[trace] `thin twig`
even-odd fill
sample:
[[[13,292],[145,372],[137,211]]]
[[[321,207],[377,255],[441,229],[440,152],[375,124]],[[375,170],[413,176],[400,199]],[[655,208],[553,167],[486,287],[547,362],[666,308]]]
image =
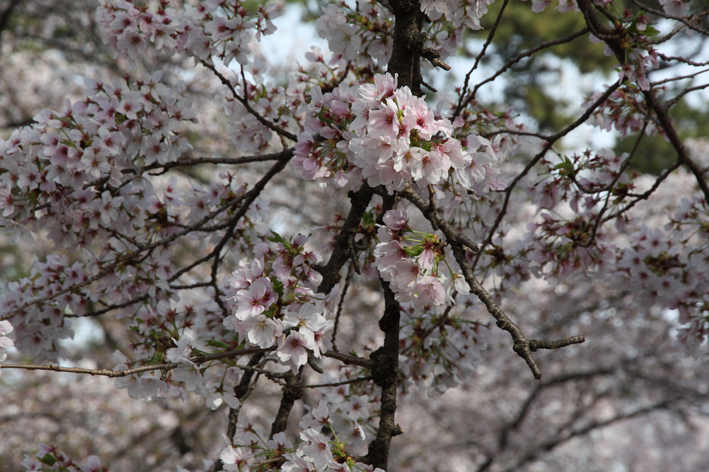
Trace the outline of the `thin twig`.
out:
[[[590,115],[620,87],[620,82],[613,83],[591,106],[589,106],[586,110],[578,119],[559,132],[549,138],[543,149],[528,162],[522,172],[515,177],[505,189],[505,196],[502,207],[488,233],[488,235],[481,245],[471,266],[472,270],[476,268],[480,258],[486,248],[491,242],[497,229],[505,216],[511,197],[512,192],[516,186],[527,174],[546,154],[556,141],[570,132],[577,127],[586,122]]]
[[[336,344],[336,338],[343,305],[345,297],[347,293],[351,280],[351,270],[348,270],[345,281],[344,287],[338,304],[337,313],[335,319],[333,331],[331,339],[331,343],[333,347],[333,352],[338,352]]]
[[[182,363],[164,363],[162,364],[143,366],[131,369],[120,370],[92,369],[72,367],[63,367],[55,365],[12,364],[0,364],[0,369],[41,370],[68,373],[82,374],[94,376],[104,376],[112,378],[123,377],[139,373],[160,370],[171,370],[177,368]],[[213,360],[228,358],[234,358],[256,353],[273,351],[277,348],[273,347],[268,349],[254,348],[241,349],[212,354],[197,356],[189,360],[195,364],[201,364]]]
[[[553,46],[570,42],[583,35],[589,32],[589,28],[585,28],[566,37],[557,40],[545,42],[529,50],[523,52],[511,59],[500,69],[491,76],[476,85],[473,90],[468,96],[456,109],[451,118],[451,121],[455,120],[462,110],[470,104],[475,99],[478,89],[485,84],[494,80],[512,66],[521,60],[534,54],[539,51]]]
[[[307,384],[297,385],[297,387],[304,388],[310,388],[331,387],[335,387],[343,385],[351,384],[355,383],[368,381],[372,379],[372,376],[367,376],[361,377],[344,381],[330,383],[320,384]]]
[[[457,116],[462,108],[462,102],[468,89],[469,80],[473,72],[477,69],[481,59],[485,56],[487,48],[491,44],[506,8],[508,4],[508,0],[504,0],[499,13],[493,26],[484,44],[480,53],[478,54],[472,67],[466,74],[464,81],[463,87],[461,88],[459,100],[454,116]]]
[[[513,340],[513,350],[524,359],[536,379],[540,379],[542,374],[531,354],[538,349],[555,349],[585,342],[584,336],[566,337],[556,341],[544,341],[527,339],[520,329],[504,312],[496,303],[491,295],[483,288],[474,275],[470,266],[467,261],[463,245],[459,241],[460,236],[450,226],[446,221],[439,217],[437,223],[451,247],[465,279],[471,290],[486,307],[488,312],[497,320],[496,326],[510,333]],[[429,218],[433,215],[437,215],[437,211],[424,202],[419,195],[415,193],[408,184],[400,193],[402,197],[407,199],[420,208],[426,208],[424,215]]]
[[[228,79],[216,69],[216,67],[204,60],[200,60],[200,63],[213,72],[228,89],[232,92],[233,97],[241,103],[247,110],[253,116],[262,124],[276,133],[293,141],[297,141],[297,136],[287,131],[267,120],[256,111],[245,98],[240,96],[236,91],[234,87]],[[245,92],[246,94],[246,87],[244,87]]]

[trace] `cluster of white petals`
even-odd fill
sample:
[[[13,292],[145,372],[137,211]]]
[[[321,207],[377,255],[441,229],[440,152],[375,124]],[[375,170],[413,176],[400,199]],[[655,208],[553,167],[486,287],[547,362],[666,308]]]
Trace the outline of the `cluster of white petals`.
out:
[[[260,257],[248,261],[242,260],[239,269],[232,274],[227,283],[227,289],[235,314],[224,321],[225,326],[241,334],[251,346],[257,346],[265,349],[277,344],[276,357],[295,371],[307,362],[309,353],[319,358],[326,349],[325,334],[334,327],[334,321],[328,318],[332,313],[332,300],[337,297],[337,289],[326,297],[315,292],[315,283],[320,277],[311,266],[321,261],[321,256],[304,248],[308,237],[298,236],[290,242],[274,234],[270,245],[263,243],[256,248],[256,252]]]
[[[433,21],[439,20],[443,17],[454,25],[455,28],[466,27],[473,30],[481,29],[480,18],[488,11],[487,7],[495,1],[493,0],[422,0],[421,5],[421,10]]]
[[[375,249],[376,265],[382,278],[387,281],[401,303],[408,303],[419,309],[435,306],[440,306],[454,303],[453,293],[470,294],[470,288],[459,270],[453,271],[450,267],[457,267],[455,260],[446,254],[438,236],[434,234],[417,233],[408,227],[408,215],[403,211],[390,210],[383,218],[385,225],[378,229],[379,242]],[[443,267],[449,268],[448,275],[443,274]],[[411,240],[418,243],[410,246]]]
[[[0,323],[0,362],[4,361],[7,357],[7,353],[4,350],[14,346],[14,342],[6,335],[14,330],[14,329],[10,322],[3,319]]]
[[[200,60],[211,61],[216,57],[227,65],[234,60],[245,66],[249,61],[250,43],[261,36],[273,33],[276,29],[271,20],[277,16],[275,4],[259,6],[257,12],[251,14],[237,1],[208,0],[196,6],[187,6],[180,12],[163,4],[156,13],[146,8],[140,8],[126,0],[102,0],[101,5],[97,10],[97,20],[103,28],[104,40],[118,54],[124,55],[133,60],[145,53],[152,42],[152,49],[168,55],[178,54]]]
[[[331,93],[320,94],[314,89],[304,133],[300,135],[296,148],[295,167],[301,169],[304,178],[333,182],[340,186],[364,179],[372,187],[383,185],[391,192],[402,189],[406,184],[415,183],[419,188],[450,182],[481,194],[499,185],[493,179],[499,173],[494,167],[497,158],[490,142],[481,136],[469,135],[462,141],[452,136],[453,128],[449,120],[437,117],[422,97],[413,96],[408,87],[397,88],[396,78],[387,74],[374,76],[374,84],[363,84],[357,87],[341,85]]]

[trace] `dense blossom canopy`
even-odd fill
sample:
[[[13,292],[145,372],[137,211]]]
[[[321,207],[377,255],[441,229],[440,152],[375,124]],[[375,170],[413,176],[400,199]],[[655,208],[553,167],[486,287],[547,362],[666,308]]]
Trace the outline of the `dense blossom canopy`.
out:
[[[667,52],[674,37],[706,37],[706,10],[682,0],[660,1],[661,11],[632,0],[625,9],[615,0],[560,0],[557,11],[582,18],[582,27],[567,36],[522,52],[487,79],[473,82],[488,41],[453,96],[436,91],[425,81],[450,72],[448,63],[471,31],[479,30],[491,0],[341,1],[323,6],[315,25],[330,51],[313,47],[287,75],[260,53],[260,40],[274,33],[281,6],[224,0],[196,2],[101,0],[95,15],[104,42],[129,71],[120,78],[86,77],[83,98],[67,99],[60,111],[43,110],[0,142],[0,224],[13,244],[38,240],[48,255],[35,258],[27,275],[10,282],[0,295],[0,362],[12,347],[37,364],[3,364],[1,368],[52,370],[109,376],[133,398],[167,403],[197,397],[210,409],[229,408],[228,427],[212,437],[219,450],[204,470],[387,471],[390,445],[403,431],[397,420],[397,399],[420,390],[432,398],[466,381],[480,364],[494,330],[506,331],[533,378],[542,378],[535,351],[562,348],[548,362],[561,364],[567,351],[585,349],[583,332],[554,333],[551,340],[536,340],[529,301],[550,287],[587,286],[587,302],[595,301],[594,287],[604,286],[609,299],[634,294],[633,310],[678,314],[677,341],[698,355],[709,331],[709,213],[708,154],[700,143],[681,140],[670,110],[684,95],[701,93],[706,85],[691,81],[707,68],[707,61]],[[617,65],[614,75],[587,97],[577,118],[551,135],[537,130],[512,109],[493,111],[479,102],[478,89],[534,54],[561,43],[599,42]],[[67,354],[61,341],[73,337],[72,318],[115,317],[128,330],[114,365],[85,368],[56,366]],[[633,172],[633,163],[644,159],[636,146],[626,154],[598,147],[567,153],[560,140],[584,123],[624,136],[663,136],[673,147],[667,168],[656,177]],[[24,459],[26,469],[101,470],[97,455],[78,465],[58,448],[42,444],[38,455]],[[251,420],[241,406],[257,400],[262,378],[283,389],[267,430]],[[376,316],[346,298],[350,289],[369,299]],[[294,405],[308,390],[310,405],[295,419]],[[533,0],[526,8],[543,15],[550,2]],[[505,0],[489,36],[490,42],[509,2]],[[195,74],[214,82],[203,89]]]

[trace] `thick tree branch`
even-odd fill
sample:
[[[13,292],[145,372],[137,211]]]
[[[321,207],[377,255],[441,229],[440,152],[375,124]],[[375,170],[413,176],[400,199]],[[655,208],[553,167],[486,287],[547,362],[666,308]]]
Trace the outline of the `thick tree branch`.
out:
[[[422,49],[425,38],[420,31],[423,18],[419,0],[391,0],[392,7],[396,18],[395,23],[393,39],[392,54],[388,64],[388,72],[393,75],[398,75],[398,87],[409,87],[415,95],[421,95],[420,84],[415,83],[415,77],[421,73],[414,70],[416,59]]]
[[[322,281],[318,288],[318,293],[328,294],[341,279],[339,272],[351,255],[350,246],[350,242],[357,232],[363,215],[372,197],[374,190],[368,184],[363,183],[362,187],[356,192],[350,192],[351,208],[340,232],[337,236],[335,242],[335,247],[327,264],[316,268],[323,277]]]
[[[287,425],[287,421],[291,410],[296,400],[302,398],[302,387],[300,386],[302,374],[302,366],[297,375],[288,371],[285,378],[286,384],[283,388],[283,392],[279,408],[271,428],[269,438],[271,439],[278,433],[285,431]]]
[[[372,362],[372,377],[375,384],[381,388],[381,409],[380,420],[376,438],[369,443],[368,452],[363,461],[386,471],[388,462],[389,450],[392,437],[404,433],[395,421],[396,403],[396,394],[398,374],[399,340],[400,306],[389,286],[388,282],[381,280],[385,303],[385,311],[379,323],[380,328],[385,334],[384,344],[370,355]]]

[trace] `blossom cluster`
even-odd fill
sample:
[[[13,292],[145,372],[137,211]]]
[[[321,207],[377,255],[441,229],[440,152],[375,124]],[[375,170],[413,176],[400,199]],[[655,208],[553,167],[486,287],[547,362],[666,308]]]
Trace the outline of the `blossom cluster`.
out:
[[[486,349],[489,330],[480,322],[472,322],[462,317],[449,316],[447,313],[433,314],[427,311],[423,312],[412,307],[404,307],[405,320],[402,325],[400,337],[400,368],[405,377],[405,384],[415,386],[421,391],[426,391],[430,397],[443,393],[448,389],[458,386],[473,373],[482,360],[481,352]],[[462,297],[458,297],[456,302],[464,307],[463,311],[470,308],[469,304],[464,302]]]
[[[626,286],[635,292],[643,292],[641,303],[646,306],[660,305],[678,311],[680,324],[684,325],[677,339],[687,344],[688,348],[697,346],[709,333],[709,289],[707,289],[706,274],[709,269],[709,258],[706,253],[706,241],[699,241],[698,247],[688,241],[681,241],[686,232],[678,231],[667,232],[658,229],[653,230],[642,224],[638,230],[630,235],[629,245],[616,251],[616,270],[613,275],[614,282],[619,286]]]
[[[689,345],[696,345],[709,331],[706,316],[709,298],[704,275],[708,264],[706,237],[709,219],[704,198],[699,196],[681,201],[671,190],[657,190],[656,194],[663,194],[667,206],[655,210],[670,212],[679,207],[663,229],[656,227],[659,222],[647,218],[646,211],[638,209],[636,204],[649,196],[639,191],[657,183],[624,172],[632,156],[625,154],[618,156],[609,150],[576,154],[553,163],[545,161],[548,174],[527,187],[539,216],[527,226],[528,232],[509,255],[528,272],[556,281],[572,276],[582,270],[587,277],[609,278],[615,289],[643,293],[637,302],[646,307],[661,306],[678,311],[680,324],[686,325],[681,331],[680,339]],[[670,178],[669,189],[686,185],[687,173],[682,172]],[[655,195],[650,204],[657,206],[660,197]],[[609,220],[615,225],[603,225]]]
[[[309,351],[317,358],[326,350],[325,335],[334,325],[334,321],[327,318],[332,309],[331,301],[337,297],[337,290],[327,296],[316,294],[315,284],[321,276],[311,267],[321,261],[321,256],[315,252],[308,251],[304,246],[308,238],[301,235],[288,242],[274,232],[270,244],[264,243],[257,244],[254,249],[255,258],[248,262],[241,260],[239,269],[233,273],[227,282],[227,289],[235,314],[224,321],[225,326],[237,332],[247,340],[249,345],[268,348],[277,343],[276,355],[281,362],[292,367],[294,372],[308,361]]]
[[[610,131],[614,128],[624,137],[630,134],[640,132],[645,125],[645,134],[651,135],[660,132],[654,122],[644,123],[644,117],[647,113],[646,107],[641,98],[641,90],[634,84],[625,84],[615,91],[611,95],[603,104],[594,111],[589,123],[605,130]],[[600,92],[589,97],[584,102],[585,106],[594,102],[603,94]]]
[[[222,211],[226,203],[238,199],[247,189],[228,174],[222,174],[223,182],[215,181],[207,189],[197,184],[183,191],[176,183],[174,177],[165,180],[164,189],[157,180],[131,179],[135,185],[119,207],[119,215],[129,217],[134,224],[130,239],[125,238],[126,228],[121,217],[117,218],[106,212],[86,215],[88,231],[81,233],[91,235],[90,243],[79,247],[86,260],[71,260],[65,255],[49,255],[45,261],[35,260],[29,277],[10,283],[7,291],[0,296],[0,316],[16,312],[13,322],[18,347],[42,359],[55,360],[62,352],[57,340],[70,337],[72,332],[64,314],[83,316],[92,303],[101,306],[123,306],[126,313],[139,314],[138,319],[152,320],[166,315],[170,311],[163,307],[173,272],[170,256],[174,246],[167,243],[158,245],[136,266],[120,264],[140,253],[142,247],[154,243],[156,235],[170,242],[178,231],[184,232],[184,222],[197,229],[214,214],[228,215],[234,211]],[[234,233],[254,241],[265,231],[259,217],[266,209],[265,201],[256,199],[234,229]],[[188,235],[193,238],[200,251],[218,238],[219,234],[194,232]],[[139,323],[134,329],[149,336],[154,326]],[[153,297],[155,303],[123,305],[132,300],[139,301],[147,296]],[[61,203],[51,192],[40,197]],[[174,243],[176,249],[189,242],[182,238]],[[197,313],[205,313],[210,305],[202,303]],[[238,244],[233,248],[236,253],[245,248]],[[177,333],[165,334],[168,341]],[[153,353],[146,353],[142,358],[149,359]],[[55,220],[67,215],[51,215]],[[42,323],[32,323],[36,319],[46,320]],[[129,215],[127,209],[134,209]]]
[[[164,377],[152,372],[131,375],[117,378],[115,384],[117,389],[126,389],[131,398],[145,400],[175,398],[185,400],[188,396],[188,392],[198,395],[204,399],[205,405],[213,410],[217,409],[220,405],[225,404],[232,408],[239,408],[240,402],[234,393],[234,388],[240,381],[243,371],[237,367],[230,367],[222,366],[202,371],[199,365],[195,364],[192,359],[192,355],[197,352],[202,353],[206,352],[206,346],[201,343],[191,339],[189,335],[184,333],[179,339],[173,339],[173,347],[167,350],[165,357],[167,361],[179,364],[176,368],[170,370]],[[117,350],[113,355],[120,361],[113,367],[114,372],[129,369],[136,366],[127,357]]]
[[[78,464],[73,461],[70,456],[56,447],[41,443],[38,451],[34,457],[26,455],[21,464],[27,471],[54,470],[61,472],[104,472],[109,469],[101,466],[101,462],[99,457],[94,455],[88,457],[86,464]]]
[[[374,251],[376,258],[375,264],[382,278],[387,281],[401,303],[409,303],[419,309],[453,303],[453,293],[469,294],[470,289],[461,272],[452,268],[457,266],[453,258],[447,255],[443,243],[437,235],[413,231],[408,224],[408,215],[403,211],[391,210],[386,213],[383,219],[385,226],[380,227],[378,231],[379,242]],[[447,269],[449,276],[445,275],[443,267]]]
[[[322,394],[316,408],[312,408],[303,416],[298,425],[303,430],[313,429],[319,432],[327,433],[335,430],[343,442],[347,442],[351,450],[361,449],[366,446],[366,440],[374,436],[376,415],[374,411],[377,407],[374,389],[363,384],[353,385],[344,384],[336,387],[324,387],[319,390]],[[338,378],[326,372],[323,377],[323,382],[332,383],[337,383]]]
[[[7,353],[4,350],[14,346],[14,342],[6,336],[15,329],[10,322],[3,319],[0,323],[0,362],[4,361],[7,357]]]
[[[379,2],[375,0],[358,0],[355,7],[343,1],[339,1],[322,8],[322,14],[316,23],[320,36],[328,40],[329,49],[334,53],[329,62],[334,65],[352,64],[360,68],[373,68],[385,65],[392,53],[393,24],[391,13],[387,11],[392,9],[387,1]],[[466,29],[481,29],[479,20],[487,11],[487,7],[495,0],[426,0],[421,3],[421,10],[433,21],[427,22],[422,29],[426,47],[436,52],[443,59],[455,53],[456,48],[462,45],[463,34]],[[424,67],[432,67],[426,61]]]
[[[627,174],[622,172],[628,154],[617,156],[612,151],[604,149],[594,153],[590,152],[575,154],[571,157],[563,156],[560,162],[543,161],[547,172],[539,176],[543,177],[526,188],[538,215],[535,221],[528,223],[525,241],[517,246],[526,247],[526,257],[529,261],[528,271],[538,276],[565,277],[582,268],[587,271],[606,271],[613,258],[613,244],[608,238],[604,227],[596,227],[594,223],[596,219],[604,217],[600,209],[604,212],[614,209],[619,199],[610,204],[607,190],[614,186],[619,195],[632,189],[633,185]],[[621,212],[617,212],[617,226],[622,226],[625,221]]]
[[[15,331],[15,343],[18,349],[31,355],[38,359],[54,360],[65,354],[55,341],[73,336],[70,322],[64,319],[64,311],[68,310],[79,315],[83,314],[90,299],[64,289],[72,285],[87,280],[81,263],[69,264],[67,255],[49,255],[45,263],[36,261],[29,277],[17,282],[8,283],[8,291],[0,297],[0,313],[11,312],[29,299],[50,297],[54,294],[65,292],[62,296],[57,295],[54,302],[26,308],[20,315],[13,318],[12,325]]]
[[[289,471],[306,471],[373,472],[379,469],[355,461],[352,456],[366,449],[368,440],[373,438],[376,430],[374,423],[378,399],[371,384],[350,384],[345,382],[337,386],[326,386],[340,383],[330,372],[325,372],[321,381],[326,385],[313,392],[318,407],[305,406],[307,411],[298,422],[300,443],[295,446],[281,432],[266,442],[264,433],[245,416],[241,414],[233,441],[228,440],[220,455],[226,470],[244,470],[257,467],[260,462],[281,459],[285,461],[280,470]]]
[[[162,0],[156,13],[145,7],[136,6],[129,0],[109,0],[99,7],[98,21],[103,27],[104,39],[117,54],[124,55],[133,60],[145,53],[150,44],[155,51],[171,56],[177,54],[211,66],[221,65],[226,69],[235,60],[243,70],[250,72],[256,81],[261,81],[267,65],[250,47],[264,35],[269,35],[276,31],[273,21],[279,14],[277,5],[273,3],[258,6],[256,12],[251,12],[239,1],[207,1],[195,6],[186,6],[183,11],[178,12],[168,6],[170,2]],[[292,119],[288,111],[292,109],[284,100],[284,88],[268,85],[239,85],[233,81],[228,86],[223,84],[215,96],[218,103],[224,108],[230,123],[227,132],[240,151],[246,153],[267,150],[276,134],[253,116],[232,94],[231,87],[253,104],[253,108],[261,117],[287,129]]]
[[[87,242],[105,234],[105,227],[110,225],[129,236],[133,236],[145,223],[146,202],[143,198],[146,183],[142,180],[140,167],[175,161],[182,151],[191,147],[179,131],[181,121],[192,121],[195,115],[190,110],[191,102],[184,96],[185,84],[179,82],[175,88],[169,88],[159,82],[162,73],[130,78],[125,85],[117,81],[110,85],[97,80],[86,79],[87,98],[74,104],[68,103],[61,113],[43,111],[35,117],[37,125],[15,131],[9,140],[0,143],[0,152],[3,156],[3,167],[9,171],[0,176],[1,225],[20,230],[8,221],[15,220],[21,226],[46,229],[59,247],[75,247],[80,241]]]
[[[421,10],[434,22],[438,21],[443,17],[457,29],[463,27],[473,30],[482,29],[479,20],[488,11],[487,7],[495,1],[493,0],[423,0],[421,3]]]
[[[162,0],[156,13],[147,8],[134,5],[130,0],[103,0],[98,9],[97,20],[102,27],[104,39],[118,55],[124,55],[134,61],[141,55],[146,53],[148,44],[152,43],[156,51],[169,55],[178,54],[199,60],[210,61],[218,57],[226,66],[234,60],[245,66],[249,61],[250,43],[261,36],[271,34],[276,30],[272,21],[277,15],[275,4],[260,5],[256,13],[250,13],[237,1],[210,0],[195,6],[188,6],[180,13],[169,7],[170,1]]]
[[[497,160],[490,142],[479,136],[472,135],[465,137],[466,149],[461,141],[452,136],[453,128],[449,120],[437,117],[422,98],[413,96],[408,87],[397,88],[396,78],[388,74],[375,76],[374,83],[351,87],[343,84],[333,91],[323,95],[314,90],[304,133],[300,135],[296,148],[295,167],[301,169],[304,178],[330,180],[341,186],[360,177],[374,187],[383,185],[391,192],[401,189],[411,182],[420,187],[441,184],[450,180],[463,188],[483,193],[496,184],[494,178],[497,174],[494,164]]]
[[[346,441],[339,441],[336,434],[334,440],[325,435],[328,431],[321,432],[322,427],[332,428],[327,411],[327,407],[321,402],[316,415],[323,419],[323,423],[314,428],[304,426],[301,421],[299,437],[301,441],[296,448],[284,433],[275,434],[272,439],[263,440],[267,436],[244,415],[240,417],[233,440],[226,440],[227,444],[220,453],[220,458],[226,471],[247,471],[259,466],[263,462],[280,460],[284,461],[279,470],[287,472],[351,472],[355,471],[368,472],[384,472],[380,469],[356,462],[345,452]]]
[[[322,14],[316,23],[320,36],[327,39],[329,48],[333,55],[329,62],[332,64],[352,62],[358,67],[371,67],[377,65],[385,65],[391,54],[393,30],[393,23],[380,4],[374,0],[358,0],[356,8],[352,8],[343,1],[328,4],[322,8]]]

